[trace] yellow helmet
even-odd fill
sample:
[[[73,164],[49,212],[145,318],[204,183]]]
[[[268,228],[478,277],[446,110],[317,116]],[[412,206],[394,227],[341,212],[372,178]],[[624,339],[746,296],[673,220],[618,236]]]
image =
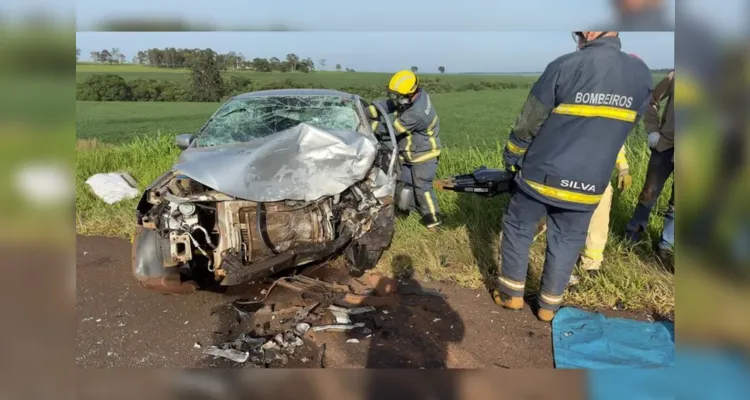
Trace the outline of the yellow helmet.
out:
[[[415,73],[409,70],[402,70],[393,75],[388,85],[388,91],[398,96],[409,96],[415,93],[419,87],[419,80]]]

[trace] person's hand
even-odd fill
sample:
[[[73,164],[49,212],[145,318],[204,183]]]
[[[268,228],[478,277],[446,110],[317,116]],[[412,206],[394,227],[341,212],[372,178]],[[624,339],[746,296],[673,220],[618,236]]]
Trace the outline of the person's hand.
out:
[[[618,172],[618,189],[622,191],[626,191],[632,184],[632,178],[630,174],[629,173],[629,169],[626,168]]]
[[[649,146],[651,149],[655,149],[662,135],[658,132],[650,132],[648,136],[648,142]]]

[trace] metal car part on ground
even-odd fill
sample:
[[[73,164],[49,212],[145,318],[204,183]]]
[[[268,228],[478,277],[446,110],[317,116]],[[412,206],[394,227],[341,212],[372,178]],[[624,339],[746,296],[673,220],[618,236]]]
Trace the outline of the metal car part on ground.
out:
[[[394,229],[395,188],[399,172],[395,132],[391,123],[386,119],[388,138],[379,138],[372,132],[358,96],[338,91],[301,89],[254,92],[237,96],[222,105],[195,136],[179,135],[176,141],[183,151],[172,169],[156,180],[145,190],[137,207],[137,232],[133,240],[133,274],[144,287],[168,293],[189,293],[201,287],[237,285],[344,253],[351,272],[356,275],[375,267],[382,253],[390,244]]]

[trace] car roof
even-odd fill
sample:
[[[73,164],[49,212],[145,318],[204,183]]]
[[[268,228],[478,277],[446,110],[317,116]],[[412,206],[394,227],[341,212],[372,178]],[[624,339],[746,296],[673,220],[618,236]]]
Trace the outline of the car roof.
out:
[[[235,99],[239,99],[257,97],[286,96],[325,96],[348,97],[353,97],[353,94],[341,91],[326,89],[282,89],[264,90],[245,93],[232,97]]]

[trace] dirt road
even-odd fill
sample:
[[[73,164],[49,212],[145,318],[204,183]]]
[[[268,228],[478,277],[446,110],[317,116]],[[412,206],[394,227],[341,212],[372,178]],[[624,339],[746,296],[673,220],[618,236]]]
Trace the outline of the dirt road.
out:
[[[449,285],[406,282],[405,287],[426,286],[440,289],[448,298],[395,294],[382,298],[378,309],[366,315],[367,329],[344,332],[307,332],[304,344],[284,366],[299,368],[319,368],[318,358],[325,343],[325,368],[552,368],[553,364],[550,325],[538,321],[528,309],[517,313],[506,311],[496,306],[486,292],[455,287]],[[77,367],[151,367],[164,368],[247,367],[249,363],[242,364],[201,354],[207,346],[218,345],[247,330],[227,306],[232,300],[259,298],[265,285],[239,288],[223,294],[203,292],[182,296],[163,295],[143,290],[130,276],[130,242],[118,239],[95,237],[77,237]],[[299,295],[283,288],[275,288],[265,303],[277,309],[304,304]],[[325,279],[348,283],[342,271],[327,268]]]

